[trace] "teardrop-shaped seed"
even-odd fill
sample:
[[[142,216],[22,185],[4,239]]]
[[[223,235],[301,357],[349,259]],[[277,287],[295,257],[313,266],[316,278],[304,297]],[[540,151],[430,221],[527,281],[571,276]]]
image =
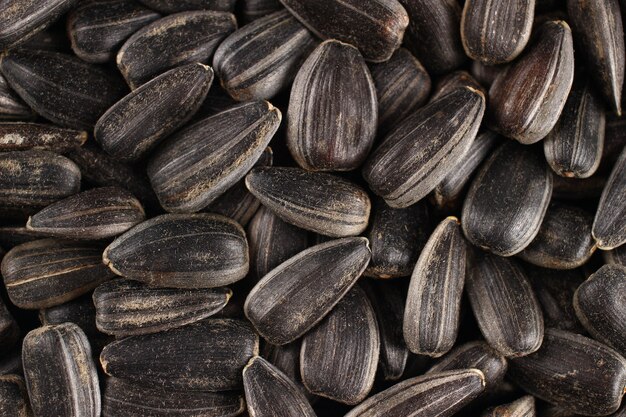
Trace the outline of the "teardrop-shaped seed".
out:
[[[244,306],[245,314],[261,335],[271,343],[281,345],[291,342],[304,334],[324,318],[341,299],[354,285],[364,270],[371,257],[367,239],[359,237],[334,240],[311,247],[286,261],[271,271],[250,291]]]
[[[219,43],[227,36],[237,28],[236,19],[231,13],[216,11],[190,11],[175,14],[157,20],[135,32],[123,45],[119,51],[116,58],[117,65],[130,87],[134,89],[160,74],[175,67],[192,63],[208,63]]]
[[[575,413],[594,416],[607,415],[617,411],[626,385],[626,360],[614,350],[592,339],[576,334],[554,329],[547,329],[542,346],[538,351],[525,357],[515,359],[510,362],[509,375],[516,384],[530,394]]]
[[[242,370],[251,357],[258,355],[259,339],[249,324],[241,320],[225,319],[209,319],[178,328],[154,334],[133,336],[116,341],[106,346],[99,357],[104,371],[111,376],[128,380],[132,382],[182,391],[223,391],[240,389],[242,385]]]
[[[624,266],[626,267],[626,244],[619,247],[609,251],[603,251],[602,253],[605,263],[610,264],[614,264]]]
[[[283,6],[279,0],[240,0],[239,3],[241,7],[240,12],[244,22],[248,22],[248,23],[283,9]]]
[[[314,394],[347,404],[358,404],[366,398],[372,388],[379,358],[380,344],[379,332],[375,313],[364,291],[357,285],[350,290],[324,319],[303,337],[300,358],[300,366],[303,382],[308,391]]]
[[[67,25],[68,33],[74,53],[85,61],[93,63],[105,63],[113,59],[118,49],[127,38],[142,27],[160,18],[159,14],[132,1],[126,0],[100,0],[82,4],[69,15]]]
[[[470,0],[465,2],[461,23],[461,35],[465,51],[470,58],[491,65],[509,62],[515,59],[522,51],[528,42],[530,37],[534,14],[535,0],[516,0],[503,2],[486,0]]]
[[[51,125],[32,123],[0,123],[0,151],[4,152],[9,151],[35,149],[49,150],[58,153],[63,153],[83,145],[88,136],[87,132],[69,129],[61,128]]]
[[[233,11],[236,0],[139,0],[140,2],[149,7],[160,12],[170,14],[184,11],[203,10],[228,11]]]
[[[96,309],[92,297],[92,293],[88,293],[78,298],[56,306],[46,308],[39,311],[39,318],[42,325],[53,325],[71,322],[79,326],[89,338],[100,335],[96,326]]]
[[[10,85],[36,113],[59,125],[76,129],[91,130],[100,116],[126,92],[123,83],[118,82],[118,77],[97,66],[86,63],[74,56],[54,52],[21,49],[9,51],[0,58],[0,69]]]
[[[117,274],[158,287],[187,288],[211,288],[230,284],[243,278],[249,270],[248,245],[243,228],[232,220],[220,215],[204,214],[168,214],[158,216],[141,223],[116,239],[107,247],[102,255],[103,262]]]
[[[292,86],[287,116],[287,144],[292,156],[300,166],[308,170],[321,171],[346,171],[356,169],[366,158],[373,144],[377,126],[377,105],[376,88],[365,62],[356,47],[334,40],[328,40],[319,45],[306,60],[299,70]]]
[[[425,375],[403,381],[369,398],[349,412],[345,417],[429,417],[433,416],[446,417],[452,416],[480,394],[484,390],[485,382],[482,372],[476,369],[465,369],[467,370],[450,371]]]
[[[318,36],[324,39],[334,39],[352,44],[357,47],[368,61],[377,62],[383,62],[389,59],[394,51],[400,46],[409,21],[407,12],[397,0],[372,0],[365,2],[358,0],[280,0],[285,7],[310,30]]]
[[[101,248],[87,243],[66,241],[57,239],[42,239],[17,246],[8,252],[2,260],[1,269],[7,291],[13,304],[23,309],[33,309],[44,308],[64,303],[90,291],[115,275],[101,263]]]
[[[213,70],[209,67],[198,63],[175,68],[153,79],[135,90],[111,107],[98,121],[94,130],[94,136],[104,150],[117,159],[124,161],[134,161],[144,156],[161,141],[186,123],[197,111],[206,97],[213,79]]]
[[[0,415],[8,417],[32,417],[32,413],[24,381],[22,377],[18,375],[4,375],[0,377]]]
[[[52,204],[32,216],[28,220],[26,227],[32,230],[54,236],[71,239],[84,239],[93,240],[113,237],[123,233],[137,224],[145,220],[145,214],[141,203],[130,193],[123,188],[115,187],[103,187],[82,192]]]
[[[626,243],[626,145],[620,155],[603,190],[595,217],[592,229],[593,236],[596,241],[598,248],[605,250],[613,249]]]
[[[542,312],[531,285],[523,270],[513,259],[500,257],[485,253],[476,253],[472,260],[466,281],[466,287],[472,309],[482,334],[490,345],[505,357],[517,357],[527,355],[536,351],[541,346],[544,330],[544,325]]]
[[[32,408],[35,416],[76,417],[100,417],[101,401],[97,372],[92,357],[92,351],[86,336],[80,328],[71,322],[64,324],[40,327],[28,333],[24,340],[22,353],[25,379]]]
[[[383,142],[369,157],[363,168],[363,175],[374,192],[384,198],[388,205],[397,208],[408,207],[426,196],[459,162],[469,149],[477,133],[485,108],[485,102],[483,94],[471,88],[461,88],[421,108],[405,119],[387,136]]]
[[[535,402],[535,397],[527,395],[517,400],[512,402],[488,409],[480,417],[536,417]]]
[[[538,233],[549,204],[552,193],[552,176],[546,163],[530,149],[509,140],[494,151],[473,180],[464,202],[462,214],[462,224],[464,233],[467,239],[476,246],[502,256],[511,256],[520,252],[531,243]]]
[[[96,325],[100,331],[119,337],[160,332],[195,322],[206,318],[220,311],[226,304],[232,295],[232,291],[226,288],[185,290],[181,289],[151,288],[140,283],[123,279],[116,279],[101,285],[94,291],[93,298],[96,310]]]
[[[462,70],[458,70],[439,78],[433,89],[433,91],[428,102],[434,101],[450,93],[456,89],[464,87],[470,87],[486,96],[487,92],[469,72]]]
[[[316,45],[313,35],[294,17],[288,11],[283,10],[261,18],[229,35],[216,50],[213,60],[213,65],[222,85],[232,97],[239,101],[245,101],[259,99],[270,99],[290,85],[303,61]]]
[[[161,204],[169,212],[193,212],[204,208],[222,194],[239,180],[245,176],[259,158],[277,130],[281,120],[281,112],[267,101],[255,101],[240,104],[211,117],[202,120],[171,137],[152,157],[148,165],[148,175]]]
[[[22,100],[10,87],[4,76],[0,72],[0,121],[27,120],[33,118],[34,114],[28,105],[22,101]]]
[[[465,279],[466,259],[466,245],[458,219],[454,217],[448,217],[439,224],[430,237],[420,255],[412,275],[407,297],[403,323],[403,333],[407,346],[413,353],[435,357],[439,357],[449,351],[455,343],[458,331],[461,301]]]
[[[574,78],[574,54],[571,30],[565,21],[548,21],[540,27],[535,41],[521,57],[499,74],[489,91],[489,122],[492,128],[507,137],[515,139],[524,144],[532,144],[544,138],[555,126],[565,105]]]

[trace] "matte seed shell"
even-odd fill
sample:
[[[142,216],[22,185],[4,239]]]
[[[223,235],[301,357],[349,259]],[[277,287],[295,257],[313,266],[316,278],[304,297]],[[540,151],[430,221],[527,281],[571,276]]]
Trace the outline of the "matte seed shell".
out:
[[[626,244],[619,247],[609,251],[603,251],[602,253],[605,263],[610,264],[614,264],[624,266],[626,266]]]
[[[211,68],[202,64],[189,64],[171,70],[153,79],[135,90],[112,106],[98,121],[94,130],[95,138],[105,151],[119,160],[126,161],[136,160],[144,156],[161,141],[186,123],[198,110],[205,99],[213,80],[213,72]]]
[[[243,321],[230,319],[208,319],[197,323],[155,334],[133,336],[116,341],[106,346],[100,356],[102,367],[108,375],[140,384],[166,388],[178,391],[223,391],[240,389],[242,385],[242,370],[250,358],[258,354],[259,340],[250,325]]]
[[[488,409],[480,417],[536,417],[535,403],[535,399],[533,396],[527,395],[513,402]]]
[[[88,136],[87,132],[61,128],[51,125],[32,123],[0,123],[0,152],[34,149],[48,150],[58,153],[63,153],[83,145]]]
[[[281,10],[283,9],[283,7],[279,0],[240,0],[239,3],[241,6],[240,12],[244,22],[251,22],[260,18]]]
[[[79,417],[100,417],[101,401],[97,371],[92,359],[92,351],[86,336],[79,327],[72,323],[65,323],[60,325],[46,326],[31,331],[24,339],[22,355],[25,379],[33,411],[36,416]]]
[[[281,345],[291,342],[304,334],[324,318],[357,281],[371,258],[367,239],[359,237],[334,240],[311,247],[286,261],[268,273],[249,293],[244,306],[244,312],[260,334],[271,343]]]
[[[105,249],[101,259],[117,274],[158,287],[187,288],[211,288],[230,284],[243,278],[249,270],[248,245],[243,228],[231,219],[216,214],[194,214],[186,215],[169,214],[158,216],[141,223],[116,239]]]
[[[32,412],[30,406],[26,388],[22,377],[18,375],[4,375],[0,377],[0,415],[10,417],[32,417]]]
[[[388,135],[380,146],[371,153],[363,169],[363,175],[373,192],[384,198],[388,205],[395,208],[406,207],[415,203],[427,195],[458,163],[468,151],[477,133],[485,108],[484,96],[479,92],[470,88],[461,88],[423,107],[405,119]]]
[[[168,212],[195,212],[210,204],[238,181],[245,176],[259,158],[277,130],[281,120],[281,112],[267,101],[255,101],[239,104],[213,116],[202,120],[171,137],[152,157],[148,165],[148,175],[161,204]]]
[[[486,96],[486,90],[473,78],[471,74],[463,70],[459,70],[448,74],[440,78],[437,82],[430,97],[429,103],[430,102],[434,101],[450,93],[456,89],[464,87],[470,87]]]
[[[626,147],[624,147],[619,157],[603,190],[593,224],[592,233],[598,247],[603,250],[610,250],[626,243]]]
[[[39,311],[39,318],[42,325],[53,325],[71,322],[79,326],[83,331],[90,338],[100,335],[96,327],[96,310],[92,298],[92,293],[88,293],[78,298],[56,306],[46,308]]]
[[[0,72],[0,121],[25,120],[33,118],[34,114],[28,105],[22,101],[22,100],[10,87],[4,76]]]
[[[216,11],[190,11],[171,15],[155,21],[134,33],[123,45],[119,51],[116,58],[117,65],[130,87],[134,89],[160,74],[175,67],[191,63],[208,63],[219,43],[227,36],[237,28],[236,19],[231,13]]]
[[[233,11],[236,0],[138,0],[143,4],[155,10],[165,13],[175,13],[184,11],[201,10]]]
[[[316,171],[346,171],[355,169],[363,163],[373,145],[377,126],[377,102],[375,86],[365,62],[356,47],[334,40],[322,42],[308,57],[298,72],[292,87],[287,115],[287,145],[295,161],[304,169]]]

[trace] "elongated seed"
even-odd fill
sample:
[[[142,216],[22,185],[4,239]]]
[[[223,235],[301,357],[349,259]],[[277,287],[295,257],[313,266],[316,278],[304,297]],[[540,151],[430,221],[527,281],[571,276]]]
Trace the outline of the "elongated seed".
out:
[[[175,13],[185,11],[202,10],[233,11],[236,0],[139,0],[140,2],[153,9],[165,13]]]
[[[27,391],[25,385],[24,380],[21,376],[12,374],[0,376],[0,415],[16,417],[32,417],[32,413],[29,402]]]
[[[510,403],[491,408],[485,411],[480,417],[535,417],[536,413],[535,408],[535,397],[527,395],[519,399]]]
[[[620,155],[603,190],[595,216],[592,228],[592,233],[598,247],[603,250],[610,250],[626,243],[626,145]]]
[[[70,129],[61,128],[51,125],[32,123],[0,123],[0,151],[8,151],[34,149],[39,149],[52,151],[58,153],[63,153],[83,145],[87,139],[87,132]]]

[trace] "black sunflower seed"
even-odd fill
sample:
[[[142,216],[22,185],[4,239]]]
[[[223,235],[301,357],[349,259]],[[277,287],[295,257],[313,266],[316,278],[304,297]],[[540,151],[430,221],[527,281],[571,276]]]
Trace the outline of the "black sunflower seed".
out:
[[[4,76],[0,72],[0,121],[27,120],[33,118],[34,114],[28,105],[22,101],[22,100],[10,87]]]
[[[593,224],[592,231],[593,236],[597,243],[598,248],[605,250],[613,249],[626,243],[626,145],[620,155],[603,190]]]
[[[461,88],[467,86],[479,91],[486,96],[486,91],[473,77],[473,76],[466,71],[462,70],[458,70],[441,77],[434,86],[432,94],[429,100],[431,102],[436,100],[448,94],[457,88]]]
[[[87,139],[87,132],[77,130],[61,128],[51,125],[32,123],[0,123],[0,151],[7,151],[37,149],[47,150],[58,153],[63,153],[74,149],[83,145]]]
[[[56,306],[46,308],[39,311],[39,318],[42,325],[54,325],[71,322],[79,326],[91,341],[95,337],[100,335],[96,326],[96,311],[94,303],[92,299],[92,292],[75,299]]]

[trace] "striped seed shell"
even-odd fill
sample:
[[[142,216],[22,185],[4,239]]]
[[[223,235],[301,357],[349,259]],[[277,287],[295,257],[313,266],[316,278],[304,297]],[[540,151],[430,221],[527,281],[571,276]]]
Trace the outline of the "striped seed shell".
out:
[[[208,63],[219,43],[227,36],[237,28],[236,19],[231,13],[218,11],[189,11],[168,16],[155,21],[137,31],[123,44],[116,57],[117,65],[130,87],[134,89],[160,74],[175,67],[191,63]]]
[[[100,355],[100,359],[104,372],[110,376],[127,380],[139,384],[166,388],[178,391],[224,391],[241,389],[242,383],[242,370],[250,358],[258,354],[259,340],[250,325],[244,321],[231,319],[208,319],[178,328],[154,334],[132,336],[114,342],[106,346]]]
[[[508,374],[515,383],[531,395],[576,413],[591,416],[608,415],[618,410],[626,384],[626,360],[614,350],[596,341],[580,335],[556,329],[547,329],[541,348],[533,354],[511,361]]]
[[[373,144],[376,134],[378,110],[375,84],[364,60],[357,49],[351,45],[334,40],[328,40],[319,45],[309,56],[300,68],[292,86],[287,115],[287,145],[295,161],[304,169],[316,171],[346,171],[353,170],[360,166],[366,158]]]
[[[419,257],[411,278],[404,314],[403,327],[404,338],[408,348],[416,354],[438,357],[449,351],[456,341],[459,325],[461,301],[465,277],[467,250],[458,219],[454,217],[448,217],[439,224],[430,237]]]
[[[481,417],[536,417],[535,404],[535,397],[527,395],[515,401],[495,407],[489,409],[482,413]]]
[[[469,87],[455,90],[451,93],[421,108],[405,119],[386,137],[381,145],[371,153],[363,169],[363,175],[373,192],[384,198],[388,205],[395,208],[408,207],[426,196],[459,162],[468,151],[477,133],[485,108],[485,102],[483,94]]]
[[[0,121],[25,120],[33,118],[34,114],[28,105],[22,101],[22,100],[10,87],[4,76],[0,72]]]
[[[0,123],[0,151],[15,151],[33,149],[38,149],[47,150],[58,153],[63,153],[83,145],[87,139],[88,135],[85,131],[61,128],[51,125],[32,123],[18,123]]]
[[[626,244],[619,247],[609,251],[603,251],[602,253],[605,263],[610,264],[614,264],[624,266],[626,267]]]
[[[626,243],[626,145],[620,155],[603,190],[593,224],[592,229],[592,233],[598,247],[603,250],[608,250],[613,249]]]
[[[313,35],[285,9],[259,19],[237,30],[226,38],[215,51],[213,66],[223,86],[233,98],[239,101],[262,99],[270,99],[291,84],[301,64],[317,43]]]
[[[262,154],[278,128],[281,120],[281,112],[266,101],[255,101],[239,104],[224,111],[194,124],[171,137],[152,156],[148,165],[148,173],[152,186],[156,193],[163,208],[171,212],[195,212],[207,206],[245,176]]]
[[[39,311],[39,319],[42,325],[53,325],[71,322],[79,326],[89,338],[100,335],[96,326],[96,311],[92,297],[92,292],[87,294],[75,299],[59,305],[46,308]]]
[[[0,299],[0,355],[4,356],[14,348],[21,336],[21,334],[19,326],[7,308],[4,302]]]
[[[22,357],[26,384],[32,408],[35,416],[76,417],[100,417],[101,401],[97,370],[92,358],[92,351],[86,336],[80,328],[71,322],[58,325],[44,326],[27,333],[23,343]]]
[[[144,5],[160,12],[169,14],[186,11],[199,10],[231,11],[233,11],[236,0],[138,0]]]
[[[515,139],[524,144],[532,144],[544,138],[555,126],[565,105],[574,78],[574,54],[571,30],[565,21],[548,21],[540,27],[535,41],[521,57],[500,73],[489,89],[489,120],[490,127],[507,137]]]
[[[206,97],[213,79],[213,70],[206,65],[195,63],[175,68],[160,75],[138,88],[112,106],[97,122],[94,131],[95,139],[107,153],[122,161],[132,161],[143,157],[161,141],[186,123],[197,111]]]
[[[157,216],[139,224],[114,240],[104,251],[101,258],[116,274],[157,287],[186,288],[211,288],[230,284],[243,278],[249,270],[248,246],[244,230],[239,224],[221,215],[204,213],[200,214],[169,214]]]
[[[8,417],[32,417],[32,412],[30,406],[27,392],[23,378],[21,376],[12,374],[10,375],[4,375],[0,376],[0,415]]]
[[[434,101],[448,94],[456,89],[467,86],[479,91],[486,96],[486,91],[471,74],[463,70],[457,70],[446,75],[440,78],[437,82],[430,97],[429,102]]]
[[[354,237],[334,240],[314,246],[289,259],[265,275],[248,294],[244,307],[245,314],[262,336],[271,343],[280,345],[288,343],[300,337],[321,321],[353,286],[361,275],[370,259],[370,253],[367,239],[360,237]]]
[[[255,20],[281,10],[283,9],[283,7],[279,0],[240,0],[239,3],[241,7],[240,14],[243,18],[244,22],[251,22]]]

